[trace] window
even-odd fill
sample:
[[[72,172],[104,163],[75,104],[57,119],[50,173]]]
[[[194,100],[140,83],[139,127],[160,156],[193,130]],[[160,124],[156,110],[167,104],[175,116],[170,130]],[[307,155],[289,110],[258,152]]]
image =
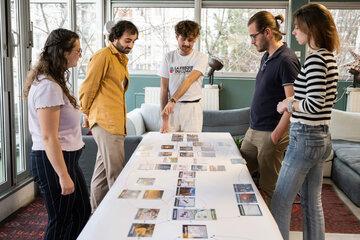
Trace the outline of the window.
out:
[[[351,50],[359,54],[360,54],[360,8],[358,9],[331,9],[331,12],[334,18],[340,37],[341,49],[339,55],[337,56],[337,60],[339,68],[339,74],[344,78],[349,77],[350,75],[347,68],[342,66],[347,63],[354,61],[354,59],[349,51]]]
[[[250,17],[262,9],[235,9],[213,8],[203,8],[201,12],[201,24],[202,28],[201,39],[201,51],[215,57],[217,57],[223,61],[224,67],[220,72],[235,73],[256,73],[260,64],[260,60],[263,54],[258,52],[252,44],[248,32],[247,23]],[[286,9],[266,9],[275,16],[281,13],[285,18],[286,14]],[[285,22],[281,26],[282,32],[285,32]],[[283,40],[286,41],[286,36],[283,36]]]
[[[187,19],[192,20],[194,19],[194,8],[123,8],[114,6],[112,9],[112,15],[115,22],[119,20],[128,20],[133,22],[138,28],[139,32],[139,36],[132,51],[128,56],[129,60],[128,69],[133,72],[146,71],[151,71],[155,73],[159,68],[165,53],[177,48],[177,42],[175,37],[174,28],[177,22]]]

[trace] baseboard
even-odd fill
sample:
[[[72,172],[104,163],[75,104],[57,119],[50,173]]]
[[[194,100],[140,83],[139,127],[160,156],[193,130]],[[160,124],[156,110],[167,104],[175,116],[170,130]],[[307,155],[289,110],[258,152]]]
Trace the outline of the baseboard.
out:
[[[31,182],[27,184],[20,189],[16,191],[10,195],[0,201],[0,222],[22,207],[27,205],[33,201],[36,195],[36,189],[33,181],[31,181]]]

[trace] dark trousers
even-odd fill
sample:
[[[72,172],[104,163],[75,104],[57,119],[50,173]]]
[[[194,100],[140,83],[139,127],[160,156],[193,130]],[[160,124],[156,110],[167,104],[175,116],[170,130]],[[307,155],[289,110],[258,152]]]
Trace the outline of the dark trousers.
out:
[[[78,164],[78,160],[81,154],[82,150],[75,151],[63,151],[64,158],[69,174],[75,185],[75,189],[74,193],[67,195],[61,195],[61,189],[59,181],[59,178],[46,155],[45,151],[31,151],[31,170],[35,181],[39,186],[41,192],[44,198],[48,214],[48,222],[44,239],[49,240],[61,239],[62,240],[75,240],[87,222],[91,213],[91,209],[88,192],[83,174]]]

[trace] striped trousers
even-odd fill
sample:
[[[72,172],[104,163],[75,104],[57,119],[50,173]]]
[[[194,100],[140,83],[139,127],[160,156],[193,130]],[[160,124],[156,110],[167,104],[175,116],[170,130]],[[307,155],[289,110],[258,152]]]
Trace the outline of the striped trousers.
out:
[[[61,195],[61,189],[58,176],[52,166],[45,152],[46,151],[32,151],[30,156],[31,162],[31,170],[35,181],[39,186],[41,192],[45,200],[48,216],[48,223],[47,225],[44,239],[49,240],[71,240],[76,239],[87,222],[91,213],[91,208],[89,200],[89,195],[83,174],[78,164],[78,160],[82,151],[81,149],[76,151],[63,151],[64,159],[70,176],[74,183],[75,187],[74,193],[67,195]]]

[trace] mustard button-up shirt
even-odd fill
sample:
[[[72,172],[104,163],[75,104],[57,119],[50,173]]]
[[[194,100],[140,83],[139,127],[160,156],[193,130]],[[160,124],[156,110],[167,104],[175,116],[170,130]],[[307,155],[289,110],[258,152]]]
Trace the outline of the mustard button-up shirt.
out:
[[[90,60],[87,72],[86,77],[80,88],[79,96],[80,100],[80,110],[88,117],[90,128],[97,124],[112,134],[121,135],[126,135],[126,112],[125,93],[128,87],[129,75],[127,67],[128,59],[126,55],[120,52],[111,44],[95,53]]]

